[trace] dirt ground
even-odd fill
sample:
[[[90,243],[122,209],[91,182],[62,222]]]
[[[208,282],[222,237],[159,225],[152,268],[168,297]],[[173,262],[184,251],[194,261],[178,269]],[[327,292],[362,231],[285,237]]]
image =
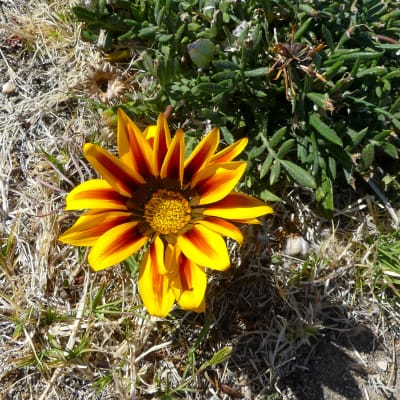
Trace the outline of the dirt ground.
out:
[[[394,400],[400,398],[400,390],[398,364],[399,350],[395,348],[395,342],[387,344],[393,348],[387,348],[384,344],[379,342],[367,328],[361,326],[356,334],[347,333],[336,338],[324,338],[320,340],[312,347],[308,351],[305,363],[295,373],[288,377],[284,381],[292,392],[293,398],[301,400],[322,399],[332,400],[353,399],[368,399],[372,400],[387,399]],[[292,398],[287,394],[288,399]]]
[[[18,236],[22,239],[20,253],[42,246],[35,238],[29,238],[29,230],[35,230],[40,222],[31,215],[61,212],[62,200],[56,206],[38,207],[37,201],[49,200],[49,193],[61,200],[67,193],[51,182],[55,176],[38,149],[50,153],[62,161],[64,157],[59,151],[72,136],[67,132],[73,132],[79,138],[82,122],[77,127],[73,122],[87,113],[90,117],[81,117],[80,121],[85,120],[87,136],[104,128],[101,121],[93,125],[95,111],[83,108],[84,101],[79,100],[79,82],[76,71],[72,78],[68,72],[70,68],[84,68],[83,54],[72,55],[74,47],[74,34],[70,32],[69,42],[64,42],[64,58],[59,59],[55,50],[50,48],[42,52],[39,47],[45,45],[46,39],[40,31],[41,39],[35,36],[35,25],[30,26],[31,32],[24,25],[32,21],[31,8],[22,2],[0,1],[0,142],[2,149],[0,163],[1,203],[0,228],[2,244],[10,231],[18,224]],[[221,390],[212,398],[275,399],[280,398],[290,400],[361,400],[400,399],[400,334],[399,317],[391,319],[390,314],[380,317],[376,317],[378,307],[371,298],[363,304],[354,303],[345,313],[348,322],[341,329],[340,324],[325,324],[336,328],[320,329],[314,337],[294,350],[278,365],[274,366],[276,373],[271,374],[271,363],[267,352],[263,353],[264,336],[258,332],[257,321],[240,336],[225,338],[235,344],[229,367],[237,376],[244,372],[240,368],[253,358],[261,362],[254,364],[262,376],[274,375],[271,380],[277,394],[270,395],[260,387],[269,379],[259,381],[254,377],[244,375],[247,382],[233,385],[235,391]],[[53,395],[42,397],[47,380],[37,376],[30,386],[12,384],[31,374],[29,368],[5,372],[11,354],[17,359],[21,344],[11,340],[15,327],[14,322],[8,317],[5,298],[11,291],[5,273],[0,272],[0,293],[3,297],[0,310],[0,400],[61,398]],[[122,398],[115,394],[98,393],[91,389],[81,398],[91,399]],[[36,195],[38,184],[47,189],[47,195],[41,197]],[[236,319],[245,320],[246,315],[238,313],[232,318],[239,325]],[[251,333],[256,339],[251,344],[248,339]],[[19,261],[24,269],[23,255],[19,255]],[[80,398],[69,393],[66,399]],[[45,18],[47,14],[41,14],[36,19]],[[267,303],[262,310],[268,312]],[[29,188],[33,188],[29,199]],[[12,19],[11,14],[20,16]],[[16,348],[10,348],[12,342]],[[79,146],[78,139],[74,145]]]

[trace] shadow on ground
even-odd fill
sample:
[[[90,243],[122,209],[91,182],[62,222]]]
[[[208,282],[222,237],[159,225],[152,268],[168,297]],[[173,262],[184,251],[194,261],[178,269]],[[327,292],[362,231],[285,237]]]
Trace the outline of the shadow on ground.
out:
[[[285,400],[324,400],[363,399],[376,400],[380,399],[395,400],[397,370],[391,348],[386,347],[382,338],[377,338],[372,330],[354,320],[352,310],[332,292],[327,296],[323,296],[325,282],[299,285],[291,288],[281,286],[273,271],[259,267],[246,269],[246,274],[241,267],[233,272],[231,279],[221,281],[212,289],[217,296],[211,296],[211,308],[216,320],[212,333],[213,341],[217,338],[220,343],[233,343],[233,350],[228,367],[241,383],[229,383],[235,391],[235,397],[245,399],[266,398],[279,392]]]

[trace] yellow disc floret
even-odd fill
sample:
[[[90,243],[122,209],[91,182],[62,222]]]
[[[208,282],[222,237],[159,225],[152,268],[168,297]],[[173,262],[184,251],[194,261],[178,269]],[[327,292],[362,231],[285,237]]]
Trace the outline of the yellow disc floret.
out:
[[[176,233],[186,225],[190,220],[190,215],[191,209],[187,200],[179,193],[163,189],[159,189],[145,205],[145,210],[144,215],[145,219],[153,230],[162,234]]]

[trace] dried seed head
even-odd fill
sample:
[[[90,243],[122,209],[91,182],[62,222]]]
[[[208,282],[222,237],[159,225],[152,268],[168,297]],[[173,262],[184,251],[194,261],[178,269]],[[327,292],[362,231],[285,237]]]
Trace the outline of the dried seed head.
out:
[[[108,103],[114,100],[119,100],[127,88],[127,87],[120,75],[115,71],[109,63],[95,65],[87,75],[85,82],[89,97],[98,99],[104,103]]]

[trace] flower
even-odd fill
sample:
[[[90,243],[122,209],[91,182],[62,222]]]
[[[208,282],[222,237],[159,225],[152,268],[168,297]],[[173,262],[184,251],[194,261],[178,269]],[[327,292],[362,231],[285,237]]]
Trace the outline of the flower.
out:
[[[89,143],[84,146],[85,157],[103,179],[93,179],[80,184],[69,193],[66,199],[66,210],[88,209],[60,238],[61,242],[78,246],[92,246],[87,259],[93,270],[99,271],[121,262],[142,248],[146,248],[141,264],[138,282],[139,291],[143,302],[150,314],[158,316],[166,316],[176,301],[184,310],[205,311],[204,299],[207,283],[206,268],[223,271],[231,265],[224,237],[229,237],[242,244],[243,236],[236,223],[258,223],[257,217],[274,212],[263,201],[233,190],[245,171],[246,161],[232,161],[242,152],[247,143],[247,138],[241,139],[220,151],[216,152],[219,141],[219,129],[213,129],[205,136],[185,160],[184,132],[179,128],[172,138],[165,116],[161,113],[155,126],[149,126],[143,133],[123,110],[118,109],[118,158],[99,146]]]
[[[103,65],[97,64],[91,67],[85,81],[86,88],[90,97],[101,100],[104,103],[108,103],[114,100],[118,100],[126,90],[127,86],[122,79],[109,63],[104,63]]]

